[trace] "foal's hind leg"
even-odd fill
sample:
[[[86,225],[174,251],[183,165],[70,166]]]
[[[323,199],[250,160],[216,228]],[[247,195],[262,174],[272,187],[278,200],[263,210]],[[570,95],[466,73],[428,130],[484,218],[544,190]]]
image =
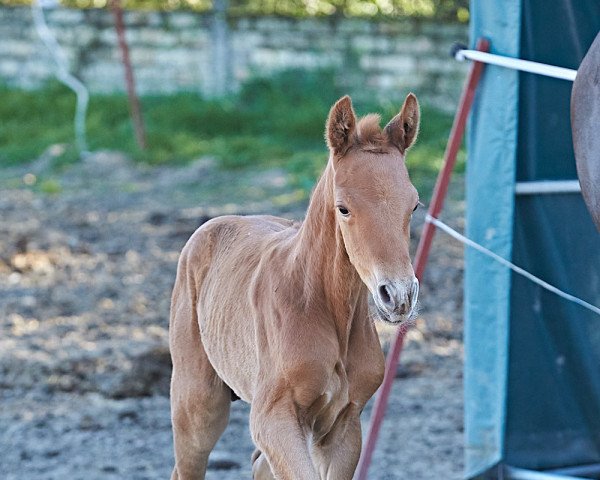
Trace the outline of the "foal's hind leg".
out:
[[[231,399],[231,391],[217,375],[208,359],[201,341],[196,310],[196,305],[192,303],[185,277],[185,266],[181,265],[175,287],[171,309],[170,344],[173,367],[171,386],[171,411],[173,427],[175,462],[172,479],[204,479],[209,455],[227,424]]]
[[[260,450],[256,449],[252,456],[252,466],[253,480],[275,480],[267,460],[264,454]]]
[[[214,373],[200,377],[198,370],[192,375],[178,372],[174,367],[173,376],[173,383],[179,386],[172,388],[171,399],[175,460],[175,466],[173,471],[172,480],[204,479],[209,455],[227,425],[229,414],[230,400],[230,391]]]

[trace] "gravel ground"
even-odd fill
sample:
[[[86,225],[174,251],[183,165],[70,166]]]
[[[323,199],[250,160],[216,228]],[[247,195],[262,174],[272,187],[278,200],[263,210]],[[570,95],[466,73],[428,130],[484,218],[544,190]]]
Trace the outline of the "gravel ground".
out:
[[[168,393],[170,362],[167,347],[168,309],[179,251],[191,233],[208,218],[225,213],[273,213],[300,219],[306,206],[300,192],[293,190],[284,172],[273,170],[258,172],[220,172],[209,159],[202,159],[185,168],[155,168],[135,166],[118,153],[98,152],[73,168],[56,173],[51,150],[27,167],[0,170],[0,479],[149,479],[168,478],[173,465]],[[421,312],[415,327],[409,332],[369,478],[415,480],[459,479],[462,472],[462,248],[447,238],[437,236],[421,293]],[[247,424],[249,407],[240,401],[233,403],[230,424],[212,454],[207,479],[224,480],[250,478],[250,456],[253,449]],[[452,225],[462,226],[461,202],[452,200],[447,218]],[[385,347],[394,336],[394,328],[381,325],[379,331]],[[415,215],[413,244],[417,240],[424,212]],[[365,431],[370,413],[370,403],[363,414]]]

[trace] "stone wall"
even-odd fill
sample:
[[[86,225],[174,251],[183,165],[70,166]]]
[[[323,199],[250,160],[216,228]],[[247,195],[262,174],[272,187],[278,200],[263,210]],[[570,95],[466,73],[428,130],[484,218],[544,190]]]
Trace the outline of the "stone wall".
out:
[[[340,81],[346,82],[350,91],[375,90],[382,97],[398,98],[410,89],[431,103],[450,110],[456,104],[467,67],[449,58],[449,49],[454,41],[466,41],[468,27],[410,20],[372,21],[357,19],[289,19],[272,17],[228,18],[214,14],[198,14],[187,12],[124,12],[127,35],[138,90],[142,93],[165,93],[183,90],[198,91],[207,95],[220,95],[236,89],[252,75],[266,75],[283,69],[333,67],[339,72]],[[73,71],[94,92],[124,91],[124,75],[112,15],[107,10],[75,10],[60,8],[46,12],[47,22],[65,51]],[[36,88],[53,76],[54,64],[51,55],[37,37],[29,8],[0,7],[0,81],[13,86]]]

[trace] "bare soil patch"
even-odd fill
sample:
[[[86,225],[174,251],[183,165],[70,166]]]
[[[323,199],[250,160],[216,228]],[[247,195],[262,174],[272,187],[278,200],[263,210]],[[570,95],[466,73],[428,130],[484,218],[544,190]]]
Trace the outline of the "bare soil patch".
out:
[[[7,479],[57,479],[168,478],[173,464],[168,395],[170,364],[167,343],[169,301],[179,252],[192,232],[207,219],[225,213],[268,213],[301,219],[307,202],[282,170],[222,172],[207,158],[181,168],[153,168],[136,165],[117,153],[100,152],[59,174],[54,172],[47,156],[26,167],[0,171],[0,477]],[[421,292],[421,312],[415,327],[409,333],[371,472],[370,479],[459,479],[462,472],[462,247],[438,234]],[[223,480],[250,478],[250,455],[253,449],[247,424],[248,406],[240,401],[233,403],[230,424],[211,457],[208,479]],[[462,227],[462,203],[451,199],[446,220]],[[425,212],[416,212],[413,228],[415,246]],[[382,343],[387,347],[396,330],[380,326]],[[30,188],[22,182],[27,173],[35,175],[36,183]],[[363,412],[365,431],[372,404]]]

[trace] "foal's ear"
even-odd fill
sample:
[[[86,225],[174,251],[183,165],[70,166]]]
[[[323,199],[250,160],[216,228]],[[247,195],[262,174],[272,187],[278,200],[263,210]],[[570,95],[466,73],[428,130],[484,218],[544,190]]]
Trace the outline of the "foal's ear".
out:
[[[337,101],[332,107],[329,113],[326,126],[326,131],[325,135],[328,146],[336,156],[341,156],[347,151],[351,144],[351,140],[355,130],[356,124],[356,118],[350,97],[346,95]]]
[[[418,134],[420,118],[420,112],[418,100],[413,93],[408,93],[401,110],[388,124],[384,129],[388,137],[389,141],[397,147],[403,153],[413,144]]]

